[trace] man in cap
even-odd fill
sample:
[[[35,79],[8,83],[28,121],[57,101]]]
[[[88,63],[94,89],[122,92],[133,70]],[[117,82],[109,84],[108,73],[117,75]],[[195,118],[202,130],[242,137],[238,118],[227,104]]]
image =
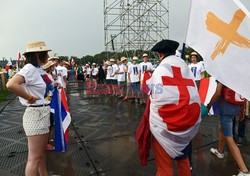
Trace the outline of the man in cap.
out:
[[[155,158],[157,171],[157,175],[171,176],[174,175],[172,160],[176,160],[177,164],[177,171],[179,176],[190,176],[191,174],[189,161],[187,156],[188,154],[188,146],[193,137],[195,136],[198,131],[201,119],[200,116],[200,100],[192,74],[185,62],[181,58],[174,56],[179,44],[178,42],[170,40],[162,40],[153,47],[152,51],[156,52],[161,62],[152,75],[151,79],[147,81],[150,88],[150,100],[145,111],[149,113],[148,116],[144,115],[142,122],[149,123],[149,125],[150,131],[153,136],[152,142]],[[144,129],[145,132],[139,134],[138,131],[146,127],[144,127],[140,125],[138,129],[136,137],[139,142],[139,152],[142,147],[140,144],[142,137],[146,135],[148,137],[143,141],[147,143],[149,137],[148,133],[148,129]],[[145,155],[141,154],[140,156],[142,164],[145,164]]]
[[[199,57],[197,52],[192,52],[190,55],[191,62],[192,62],[189,66],[190,70],[193,72],[194,78],[198,88],[199,88],[199,83],[202,78],[204,78],[204,74],[205,70],[204,63],[200,62],[199,61]]]
[[[148,54],[144,53],[146,54],[143,54],[142,59],[143,57],[143,62],[140,63],[140,75],[141,81],[140,79],[141,85],[141,91],[144,85],[142,85],[142,84],[144,77],[144,73],[147,72],[151,74],[153,71],[153,66],[151,62],[149,62],[149,58]],[[142,93],[143,103],[146,104],[148,96],[145,94],[146,93],[142,91]]]

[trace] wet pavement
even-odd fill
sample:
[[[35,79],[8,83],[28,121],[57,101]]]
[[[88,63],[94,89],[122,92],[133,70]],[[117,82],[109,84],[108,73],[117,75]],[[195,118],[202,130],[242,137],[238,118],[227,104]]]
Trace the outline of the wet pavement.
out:
[[[104,95],[87,95],[83,85],[71,81],[68,93],[68,99],[72,116],[72,123],[70,127],[70,135],[68,148],[67,152],[63,153],[47,152],[47,160],[48,170],[50,174],[65,176],[155,176],[155,168],[154,157],[152,151],[149,159],[148,166],[144,168],[140,166],[137,150],[137,144],[135,140],[135,130],[139,123],[144,107],[140,105],[122,101],[115,97]],[[23,176],[27,157],[27,141],[22,126],[22,116],[24,109],[13,94],[6,101],[0,104],[0,176]],[[214,157],[209,152],[210,148],[218,146],[218,117],[206,117],[202,123],[199,132],[193,142],[193,176],[229,176],[237,173],[237,167],[230,153],[225,152],[225,159],[221,160]],[[247,120],[246,127],[246,132],[247,136],[244,146],[240,148],[246,163],[250,168],[250,120]]]

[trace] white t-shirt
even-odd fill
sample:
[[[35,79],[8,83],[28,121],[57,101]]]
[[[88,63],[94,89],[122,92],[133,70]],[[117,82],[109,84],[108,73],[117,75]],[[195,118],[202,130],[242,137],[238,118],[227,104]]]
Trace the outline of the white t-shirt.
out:
[[[86,70],[87,75],[91,75],[92,69],[88,67]]]
[[[41,99],[39,100],[38,100],[32,105],[40,105],[47,104],[44,98],[46,90],[46,84],[43,79],[41,75],[46,74],[46,72],[41,69],[43,68],[38,68],[34,66],[31,64],[26,64],[17,74],[24,77],[25,83],[21,85],[25,90],[27,92],[34,97],[39,98]],[[31,105],[27,103],[27,100],[23,99],[24,98],[19,97],[19,100],[23,106],[28,106]]]
[[[118,78],[118,82],[121,82],[125,81],[125,72],[124,68],[125,66],[126,65],[122,64],[118,66],[119,70],[117,71],[122,72],[124,73],[120,74],[116,74],[118,75],[117,78]]]
[[[132,63],[130,62],[128,62],[127,65],[124,65],[124,68],[126,76],[126,80],[128,83],[128,69],[131,64],[132,66]]]
[[[113,64],[112,67],[112,74],[113,74],[117,71],[118,71],[119,68],[118,68],[117,64]],[[112,77],[111,78],[111,79],[116,80],[118,79],[118,75],[116,74]]]
[[[98,68],[93,68],[92,71],[92,75],[95,76],[97,75],[99,71]]]
[[[67,78],[68,73],[66,68],[63,66],[58,65],[56,68],[57,72],[57,74],[59,74],[61,75],[56,78],[58,78],[58,82],[60,83],[63,88],[66,88],[66,82],[65,82],[63,77],[65,76]]]
[[[137,63],[136,65],[132,64],[131,64],[128,69],[128,73],[130,73],[130,79],[131,83],[139,82],[140,80],[139,79],[139,75],[140,67]]]
[[[141,63],[140,64],[141,76],[141,80],[143,80],[144,74],[145,69],[146,70],[150,70],[151,72],[153,69],[153,67],[151,62],[145,62],[147,63],[143,62]]]
[[[191,70],[194,76],[195,81],[202,79],[201,78],[201,73],[205,71],[204,64],[203,64],[200,62],[199,62],[195,64],[191,63],[189,66],[190,70]]]
[[[111,79],[112,69],[111,65],[110,67],[109,65],[107,68],[106,80],[107,78],[108,80]]]

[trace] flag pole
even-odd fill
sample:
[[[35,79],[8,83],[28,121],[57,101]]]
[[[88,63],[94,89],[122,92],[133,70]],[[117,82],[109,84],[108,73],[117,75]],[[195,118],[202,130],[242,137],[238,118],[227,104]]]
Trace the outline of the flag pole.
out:
[[[186,26],[186,30],[185,34],[184,38],[185,36],[184,42],[186,46],[187,35],[188,31],[188,30],[190,19],[191,12],[192,2],[194,1],[190,0],[190,4],[188,13],[188,17],[187,22],[188,22]]]
[[[184,60],[185,60],[185,52],[186,46],[187,34],[189,25],[191,10],[192,4],[192,0],[190,0],[189,10],[188,13],[188,17],[187,21],[185,34],[184,39],[182,50],[181,58]]]

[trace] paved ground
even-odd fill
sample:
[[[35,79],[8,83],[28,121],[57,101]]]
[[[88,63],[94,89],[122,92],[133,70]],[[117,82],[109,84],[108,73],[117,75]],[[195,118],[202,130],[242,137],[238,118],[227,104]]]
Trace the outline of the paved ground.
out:
[[[82,84],[79,85],[71,81],[68,96],[73,122],[70,128],[70,138],[67,152],[63,153],[48,152],[48,169],[51,174],[70,176],[87,176],[91,175],[96,176],[150,176],[155,175],[154,155],[151,154],[147,167],[143,168],[140,166],[137,151],[137,144],[135,141],[135,131],[143,112],[143,107],[139,105],[121,101],[114,97],[104,95],[100,96],[90,96],[86,94]],[[27,141],[22,126],[22,116],[24,109],[19,103],[17,98],[11,94],[8,100],[0,104],[0,176],[19,176],[24,175],[24,170],[27,157]],[[237,173],[237,167],[230,154],[227,151],[225,159],[220,160],[210,155],[209,150],[211,147],[215,147],[218,143],[217,126],[218,122],[218,118],[214,117],[207,117],[203,121],[198,134],[193,143],[193,176],[229,176]],[[247,164],[250,168],[250,122],[248,119],[246,133],[248,137],[245,142],[245,146],[240,148]]]

